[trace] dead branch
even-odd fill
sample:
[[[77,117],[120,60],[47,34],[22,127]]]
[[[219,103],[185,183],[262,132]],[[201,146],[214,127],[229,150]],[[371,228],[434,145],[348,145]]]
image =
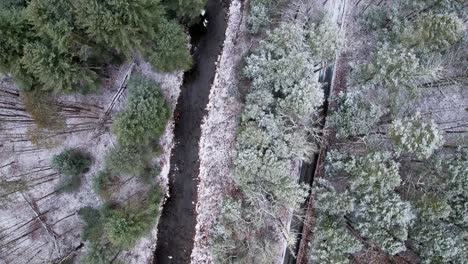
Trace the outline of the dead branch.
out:
[[[49,235],[49,237],[52,241],[54,244],[55,250],[59,259],[61,256],[61,254],[59,246],[57,241],[57,237],[55,233],[51,227],[44,222],[41,216],[41,214],[26,197],[22,191],[21,194],[23,198],[29,206],[36,216],[42,225]]]

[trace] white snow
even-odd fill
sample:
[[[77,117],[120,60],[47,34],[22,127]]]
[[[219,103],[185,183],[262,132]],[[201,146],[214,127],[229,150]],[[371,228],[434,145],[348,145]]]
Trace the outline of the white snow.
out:
[[[205,118],[201,128],[200,148],[199,152],[200,166],[197,207],[196,205],[197,219],[196,232],[194,246],[192,253],[192,264],[213,263],[210,248],[210,234],[220,210],[220,206],[224,195],[232,184],[229,175],[231,171],[233,150],[235,149],[236,133],[238,125],[238,120],[243,106],[237,97],[233,95],[237,92],[237,83],[236,68],[249,47],[245,22],[242,11],[242,6],[240,0],[233,0],[230,6],[224,44],[222,54],[218,59],[216,76],[212,85],[208,103],[206,109],[208,114]]]
[[[73,117],[69,114],[66,120],[66,130],[85,130],[52,137],[54,145],[44,147],[37,147],[30,142],[27,133],[28,127],[32,126],[32,121],[28,114],[23,111],[2,109],[2,114],[11,114],[14,118],[2,120],[0,139],[0,180],[14,180],[31,171],[33,173],[22,176],[32,185],[44,182],[24,192],[26,198],[36,204],[39,212],[47,212],[43,219],[56,232],[61,257],[65,255],[80,244],[81,222],[76,213],[78,209],[87,205],[97,207],[103,202],[92,190],[92,178],[104,165],[104,155],[115,142],[115,137],[111,134],[109,122],[98,126],[107,109],[132,65],[126,64],[120,67],[119,71],[114,72],[107,86],[97,94],[60,96],[57,100],[63,104],[83,107],[91,110],[85,113],[90,117]],[[77,193],[47,195],[55,190],[59,177],[49,166],[51,158],[66,148],[78,148],[93,155],[93,163],[89,171],[84,175],[80,189]],[[9,250],[10,255],[0,254],[0,263],[47,263],[58,256],[51,239],[39,224],[37,231],[21,240]],[[141,61],[132,70],[139,71],[160,83],[163,92],[170,107],[174,110],[179,95],[183,72],[167,74],[159,74],[152,71],[148,64]],[[22,195],[9,195],[13,200],[10,207],[0,209],[0,230],[33,218],[34,213],[21,196]],[[149,235],[141,239],[133,249],[120,254],[126,263],[151,263],[156,240],[157,226],[155,226]],[[161,166],[161,173],[158,178],[163,188],[167,190],[170,155],[173,144],[173,123],[172,116],[160,141],[163,154],[154,160]],[[5,92],[17,93],[17,88],[3,77],[0,81],[0,92],[6,101]],[[124,91],[110,112],[110,118],[124,105],[126,93]],[[16,231],[16,235],[1,242],[7,242],[35,227],[35,223],[27,225]],[[139,187],[137,181],[131,181],[125,185],[125,192],[135,192]],[[23,105],[18,96],[10,96],[7,101],[22,109]],[[14,122],[20,118],[28,121],[25,123]],[[12,162],[11,166],[3,166]]]

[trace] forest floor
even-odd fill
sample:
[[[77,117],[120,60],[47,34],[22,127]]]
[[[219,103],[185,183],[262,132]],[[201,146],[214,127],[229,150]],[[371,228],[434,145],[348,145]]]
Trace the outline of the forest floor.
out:
[[[251,45],[246,27],[246,12],[245,7],[248,1],[232,0],[230,5],[225,39],[222,53],[217,63],[216,75],[212,85],[207,108],[207,114],[201,127],[201,137],[199,147],[200,169],[198,191],[198,199],[196,207],[197,215],[197,221],[194,248],[192,254],[192,264],[213,263],[210,246],[210,239],[215,227],[216,218],[221,208],[223,198],[227,192],[232,191],[231,173],[232,167],[232,159],[234,152],[239,118],[242,108],[242,101],[239,92],[239,79],[238,74],[239,64]]]
[[[193,245],[193,239],[195,235],[197,191],[199,168],[198,146],[201,134],[201,124],[206,112],[205,108],[208,102],[208,97],[215,74],[216,68],[216,62],[221,51],[226,27],[225,15],[227,11],[228,1],[209,0],[207,6],[207,11],[209,22],[207,29],[200,25],[193,26],[190,31],[194,56],[194,64],[192,70],[185,73],[180,95],[175,112],[175,126],[174,130],[175,146],[172,152],[169,179],[169,193],[163,208],[158,227],[158,240],[154,257],[154,263],[162,264],[169,263],[189,263]]]
[[[1,202],[8,205],[0,209],[0,263],[51,263],[64,257],[80,255],[85,248],[81,236],[82,222],[77,212],[81,207],[88,206],[96,207],[103,203],[102,199],[95,194],[92,187],[92,180],[95,174],[103,168],[105,154],[115,143],[115,137],[110,130],[113,116],[124,106],[126,99],[125,81],[130,73],[140,71],[145,75],[159,83],[162,91],[171,109],[175,108],[183,73],[160,74],[153,71],[149,65],[141,61],[125,64],[109,72],[109,76],[100,91],[86,95],[55,96],[52,101],[65,125],[59,129],[37,130],[33,120],[27,112],[16,87],[10,78],[4,77],[0,79],[1,108],[0,115],[1,130],[0,139],[0,181],[7,184],[8,189],[0,188]],[[78,149],[93,156],[93,162],[88,172],[83,175],[81,187],[74,193],[59,193],[55,189],[60,177],[49,165],[52,157],[67,148]],[[133,249],[122,251],[118,257],[126,263],[150,263],[156,240],[156,225],[150,234],[141,239]],[[154,160],[162,168],[157,180],[164,190],[167,185],[170,152],[173,145],[173,122],[171,118],[160,140],[162,154]],[[132,176],[124,176],[118,192],[113,192],[113,199],[120,201],[136,195],[143,186]]]

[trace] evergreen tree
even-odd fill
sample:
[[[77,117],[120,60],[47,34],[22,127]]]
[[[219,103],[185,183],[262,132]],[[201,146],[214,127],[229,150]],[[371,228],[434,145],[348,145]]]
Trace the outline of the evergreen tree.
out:
[[[207,0],[163,0],[164,5],[174,17],[190,23],[196,21],[196,19],[204,8],[206,4]]]
[[[267,26],[271,22],[270,13],[272,5],[274,1],[266,0],[258,0],[249,2],[250,8],[247,22],[249,27],[249,30],[253,33],[259,33],[261,29]]]
[[[78,214],[83,221],[84,221],[85,225],[83,229],[82,236],[83,240],[92,242],[93,243],[97,243],[101,240],[103,233],[103,226],[101,213],[98,209],[88,206],[79,209]]]
[[[88,250],[87,254],[83,257],[82,262],[84,264],[105,264],[114,263],[119,264],[119,262],[115,260],[117,259],[116,258],[120,252],[121,248],[114,247],[108,243],[107,244],[99,243],[91,243]]]
[[[91,157],[86,154],[76,150],[67,149],[63,151],[59,154],[54,156],[51,163],[51,167],[55,169],[59,172],[61,177],[56,188],[59,191],[67,192],[71,192],[75,191],[80,187],[81,183],[81,176],[88,170],[91,163]]]
[[[156,40],[156,26],[160,22],[163,15],[163,9],[159,1],[153,0],[111,0],[107,1],[79,0],[74,5],[78,22],[85,29],[87,34],[97,42],[111,47],[128,56],[131,56],[133,51],[143,51],[146,49],[145,40]]]
[[[233,179],[243,195],[243,200],[239,207],[240,213],[233,215],[248,226],[242,229],[229,220],[231,211],[222,211],[213,247],[219,260],[228,263],[232,260],[248,263],[273,263],[275,238],[269,235],[265,236],[265,229],[270,233],[281,232],[289,236],[277,216],[284,210],[293,211],[304,201],[308,189],[290,176],[292,168],[291,159],[309,160],[314,148],[308,137],[310,130],[306,129],[310,124],[310,119],[317,108],[322,104],[323,92],[318,81],[318,76],[314,71],[314,59],[306,43],[305,30],[299,26],[290,24],[284,24],[271,32],[266,40],[261,42],[257,50],[247,58],[244,74],[252,80],[251,89],[246,98],[246,106],[242,115],[241,126],[236,147],[235,167]],[[243,255],[236,255],[240,250]],[[290,239],[291,246],[294,241]]]
[[[159,189],[155,185],[144,200],[136,204],[129,204],[124,207],[110,208],[103,208],[102,213],[104,217],[104,230],[109,240],[114,247],[132,248],[135,244],[142,236],[147,235],[153,226],[159,214],[159,209],[162,197]]]
[[[228,263],[238,254],[244,254],[247,250],[243,244],[248,238],[249,229],[250,225],[246,224],[242,214],[245,209],[242,208],[242,202],[231,198],[224,199],[219,218],[217,219],[217,223],[213,231],[213,237],[212,250],[214,258],[218,263]]]
[[[367,136],[377,124],[386,112],[382,107],[369,101],[367,98],[363,98],[363,95],[356,92],[351,92],[343,93],[341,92],[337,99],[338,105],[338,109],[332,112],[328,119],[328,120],[336,130],[336,136],[339,138],[344,138],[354,136]]]
[[[329,215],[325,214],[320,214],[314,227],[314,238],[310,246],[310,263],[346,264],[350,262],[347,255],[356,253],[361,250],[362,246],[358,240],[352,236],[339,220],[334,216]]]
[[[83,36],[75,37],[80,33],[77,33],[78,28],[73,18],[75,17],[73,8],[68,1],[54,0],[31,0],[28,5],[25,13],[28,20],[33,27],[33,30],[40,36],[42,44],[49,46],[52,45],[62,53],[69,53],[66,55],[75,55],[74,53],[78,50],[81,43],[74,43],[84,37]]]
[[[375,152],[362,157],[338,155],[332,153],[330,160],[332,162],[328,172],[338,175],[343,172],[349,176],[351,181],[350,187],[352,196],[355,200],[355,209],[350,214],[354,224],[361,235],[370,239],[389,254],[394,255],[406,249],[405,244],[408,234],[408,230],[415,216],[412,211],[410,203],[402,200],[399,195],[394,193],[394,189],[400,185],[399,164],[392,160],[390,153],[384,152]]]
[[[114,122],[113,127],[118,139],[119,143],[125,146],[147,146],[154,138],[158,138],[163,132],[170,114],[169,109],[161,92],[157,84],[153,81],[142,76],[132,76],[128,83],[129,91],[128,101],[124,110],[119,114]]]
[[[0,33],[4,36],[0,42],[0,71],[11,74],[27,90],[36,89],[60,92],[83,91],[94,91],[98,83],[98,76],[104,72],[103,66],[120,62],[123,57],[129,58],[136,54],[144,54],[159,70],[170,71],[190,68],[191,61],[183,28],[175,22],[168,22],[165,16],[164,6],[157,0],[139,0],[135,1],[121,0],[102,1],[86,0],[71,1],[51,0],[37,0],[23,1],[5,0],[0,3],[1,8],[0,13]]]
[[[117,115],[113,125],[113,129],[117,137],[118,144],[106,154],[105,160],[107,168],[114,173],[129,173],[140,176],[148,176],[146,170],[150,164],[152,153],[157,151],[157,141],[162,134],[166,126],[170,114],[170,110],[165,101],[164,97],[159,88],[157,83],[141,75],[137,75],[131,77],[127,84],[129,92],[127,105],[124,110]]]
[[[62,174],[72,176],[79,175],[87,171],[91,163],[91,158],[87,155],[77,150],[68,149],[63,151],[59,154],[54,156],[52,160],[51,166],[57,170]]]
[[[157,40],[153,43],[147,43],[148,48],[144,52],[145,56],[156,69],[167,72],[178,70],[188,70],[191,66],[192,61],[191,60],[190,53],[187,47],[187,37],[180,25],[173,21],[160,20],[162,21],[158,24],[157,36],[158,34]]]
[[[458,232],[456,228],[442,221],[430,222],[425,222],[424,220],[416,224],[416,227],[411,232],[410,237],[413,245],[416,251],[422,259],[424,263],[464,263],[468,256],[467,257],[468,248],[462,232]]]
[[[374,152],[376,153],[371,153],[363,157],[358,157],[352,156],[348,159],[342,160],[340,156],[338,160],[334,160],[332,165],[335,170],[342,170],[350,176],[351,180],[351,190],[356,193],[360,194],[375,193],[379,193],[384,194],[400,185],[401,179],[399,173],[399,163],[392,160],[392,155],[388,152]]]
[[[443,144],[443,138],[436,125],[432,120],[428,122],[421,117],[419,113],[416,113],[416,115],[402,120],[395,120],[392,124],[390,131],[390,135],[394,142],[399,153],[406,152],[414,154],[419,158],[428,158],[437,149]]]
[[[28,0],[0,0],[0,9],[21,9],[26,7],[27,1]]]
[[[437,188],[434,190],[444,197],[451,207],[451,213],[449,217],[450,221],[464,228],[468,227],[468,214],[466,214],[468,207],[468,149],[465,147],[460,149],[455,153],[448,156],[443,156],[437,161],[435,170],[440,181],[436,182],[434,186],[443,187],[441,188]]]
[[[24,48],[25,52],[21,59],[21,63],[27,71],[37,78],[40,83],[43,90],[58,92],[70,92],[78,90],[84,92],[97,90],[98,81],[98,77],[95,72],[77,62],[77,58],[69,54],[60,51],[51,44],[47,45],[42,42],[27,43]]]
[[[252,199],[252,202],[261,204],[265,201],[272,199],[268,202],[276,206],[276,204],[288,206],[288,208],[297,208],[300,203],[303,202],[307,194],[306,188],[298,184],[289,176],[288,172],[291,168],[288,160],[280,158],[271,151],[267,149],[263,154],[263,150],[257,150],[254,145],[252,148],[244,149],[238,153],[234,164],[236,166],[234,179],[247,195],[247,199]]]
[[[27,22],[21,14],[21,13],[15,11],[4,9],[0,9],[0,34],[3,38],[0,38],[0,71],[2,72],[11,74],[19,82],[20,86],[26,89],[30,89],[35,83],[34,77],[30,75],[21,63],[21,58],[22,58],[25,45],[34,40],[34,36],[30,32],[30,27]]]
[[[137,175],[141,174],[150,162],[151,156],[149,152],[145,151],[144,147],[140,146],[130,145],[125,145],[119,144],[111,149],[106,153],[105,160],[105,164],[108,169],[114,173],[118,174],[121,173],[128,173],[133,175]]]
[[[465,28],[463,21],[453,14],[422,14],[412,21],[405,24],[400,37],[402,45],[409,49],[414,49],[418,52],[423,54],[436,51],[443,51],[451,46],[462,38]]]
[[[459,13],[463,13],[465,5],[466,4],[464,0],[400,0],[398,4],[399,13],[402,13],[402,15],[408,15],[408,13],[413,14],[429,14],[433,13],[436,14]]]
[[[356,227],[362,236],[370,238],[374,242],[383,250],[392,256],[407,249],[405,245],[408,235],[408,229],[415,216],[412,211],[412,207],[408,202],[402,201],[398,195],[392,192],[388,192],[384,194],[374,193],[357,194],[361,196],[357,200],[356,209],[353,213],[356,223]]]
[[[248,28],[250,32],[255,34],[260,32],[264,29],[268,28],[272,21],[272,17],[275,11],[278,11],[278,7],[285,1],[283,0],[256,0],[249,2],[249,12],[247,18],[247,22]]]
[[[411,197],[418,217],[415,222],[409,233],[409,241],[414,251],[421,257],[422,263],[462,263],[467,257],[466,253],[467,251],[466,242],[464,238],[468,220],[466,213],[468,207],[467,197],[468,161],[466,153],[462,148],[454,153],[440,153],[423,162],[428,168],[421,171],[418,187],[411,190]]]
[[[379,43],[377,51],[371,55],[371,61],[358,67],[356,72],[353,76],[354,85],[364,85],[367,87],[377,87],[384,85],[385,87],[394,89],[402,87],[410,88],[415,86],[422,80],[432,77],[432,72],[425,69],[421,64],[418,57],[412,51],[398,45],[393,46],[388,43]]]
[[[93,178],[93,188],[94,192],[98,194],[99,196],[105,200],[108,200],[112,195],[115,188],[118,187],[119,182],[119,178],[115,176],[108,170],[100,170]]]
[[[354,198],[350,195],[348,191],[338,193],[330,182],[324,179],[320,178],[316,182],[316,186],[312,190],[314,196],[315,202],[315,208],[328,214],[335,215],[344,215],[353,211],[354,209]]]
[[[446,200],[442,199],[431,193],[427,193],[420,197],[416,204],[416,209],[420,218],[431,221],[435,221],[444,219],[448,218],[451,212],[451,209],[449,205]]]
[[[344,42],[344,38],[335,22],[329,21],[324,20],[317,24],[313,23],[309,26],[309,30],[307,36],[308,39],[307,42],[316,61],[329,62],[335,59],[336,52],[340,49]]]
[[[262,89],[269,90],[276,95],[278,102],[278,109],[285,114],[303,120],[310,118],[311,114],[322,104],[324,95],[321,86],[318,82],[318,76],[314,71],[314,61],[310,52],[305,43],[305,33],[303,29],[296,25],[291,25],[283,24],[269,35],[268,39],[262,42],[259,47],[257,52],[249,56],[246,61],[247,65],[244,69],[244,74],[248,77],[252,79],[252,85],[254,89]]]

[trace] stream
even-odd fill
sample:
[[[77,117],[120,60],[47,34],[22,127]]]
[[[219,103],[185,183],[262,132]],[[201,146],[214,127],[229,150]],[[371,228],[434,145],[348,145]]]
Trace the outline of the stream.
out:
[[[225,18],[228,11],[228,0],[208,0],[206,10],[208,15],[209,25],[205,28],[201,23],[193,26],[189,30],[191,40],[194,63],[192,69],[184,74],[184,78],[174,115],[175,116],[174,139],[175,145],[172,152],[169,176],[169,197],[164,205],[158,225],[158,238],[154,255],[153,263],[158,264],[175,263],[179,264],[190,263],[194,240],[196,221],[197,190],[199,169],[199,159],[198,154],[202,120],[206,113],[205,109],[208,101],[211,85],[215,75],[217,58],[221,51],[225,36],[226,24]]]

